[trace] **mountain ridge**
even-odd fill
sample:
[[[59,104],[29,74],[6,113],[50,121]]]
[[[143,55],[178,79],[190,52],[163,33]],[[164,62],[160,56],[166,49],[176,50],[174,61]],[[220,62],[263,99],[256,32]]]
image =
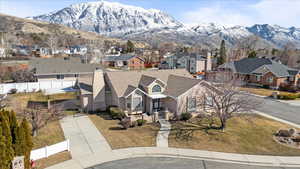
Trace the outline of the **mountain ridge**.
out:
[[[285,28],[277,25],[261,24],[257,24],[248,27],[239,25],[231,27],[227,27],[213,23],[201,24],[191,27],[185,25],[174,18],[170,15],[162,11],[155,9],[146,9],[139,7],[129,5],[125,5],[117,2],[98,1],[96,2],[91,2],[74,4],[60,10],[55,11],[48,14],[31,17],[32,19],[65,25],[76,29],[93,32],[108,36],[125,39],[142,40],[147,41],[147,38],[158,39],[161,41],[171,41],[169,40],[191,45],[205,42],[208,43],[212,46],[218,46],[221,40],[225,39],[229,45],[234,45],[240,40],[252,36],[258,36],[262,42],[268,46],[277,47],[282,47],[289,43],[295,44],[295,46],[300,47],[300,28],[291,27],[289,28]]]

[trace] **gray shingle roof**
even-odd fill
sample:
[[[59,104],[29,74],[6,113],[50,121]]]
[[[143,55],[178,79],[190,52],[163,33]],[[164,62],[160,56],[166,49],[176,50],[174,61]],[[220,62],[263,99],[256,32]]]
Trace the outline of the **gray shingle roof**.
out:
[[[79,77],[78,82],[78,87],[79,87],[82,94],[92,94],[93,90],[92,84],[93,82],[93,75],[89,75],[91,76]]]
[[[140,80],[139,85],[140,85],[144,87],[146,87],[152,83],[157,79],[154,77],[143,75],[142,76]]]
[[[183,94],[190,89],[201,82],[201,80],[189,78],[187,77],[178,76],[174,75],[170,75],[167,82],[167,87],[164,93],[165,94],[169,96],[176,97],[177,97]]]
[[[275,76],[281,77],[285,77],[295,75],[295,73],[300,71],[287,67],[287,66],[277,62],[270,59],[262,58],[247,58],[237,61],[226,63],[220,66],[219,68],[228,68],[235,72],[243,74],[251,74],[256,70],[261,67],[264,66],[270,70]]]
[[[36,75],[40,75],[59,74],[70,74],[79,73],[77,74],[84,73],[90,73],[94,72],[94,70],[98,69],[102,69],[102,66],[94,64],[83,64],[80,59],[74,58],[67,60],[63,58],[51,58],[47,59],[34,59],[30,61],[29,65],[30,69],[35,69],[36,73]]]
[[[139,58],[138,56],[130,54],[122,54],[124,55],[116,56],[108,56],[103,58],[103,61],[127,61],[133,58],[137,57]]]
[[[138,87],[142,76],[144,75],[157,78],[167,84],[168,79],[170,75],[174,75],[188,77],[192,78],[192,77],[188,71],[184,69],[173,69],[171,70],[163,70],[133,71],[125,71],[107,72],[106,75],[107,76],[107,80],[109,80],[113,87],[116,92],[117,96],[120,97],[124,96],[126,94],[125,92],[130,85],[136,87]]]
[[[138,88],[130,85],[129,85],[124,94],[124,96],[127,96],[137,89]]]

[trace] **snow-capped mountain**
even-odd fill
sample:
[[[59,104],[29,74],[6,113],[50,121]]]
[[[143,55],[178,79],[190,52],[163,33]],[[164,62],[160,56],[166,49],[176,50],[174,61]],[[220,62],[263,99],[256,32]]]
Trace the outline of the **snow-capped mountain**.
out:
[[[147,10],[143,8],[132,6],[120,4],[121,3],[102,1],[98,1],[96,2],[91,2],[76,4],[72,5],[61,10],[44,15],[37,16],[32,18],[36,20],[46,21],[52,23],[62,24],[73,28],[88,31],[96,32],[101,34],[112,35],[122,35],[138,31],[161,28],[170,27],[175,27],[182,26],[182,24],[174,19],[174,18],[163,12],[155,9],[151,9]]]
[[[256,25],[247,28],[248,31],[262,38],[280,46],[283,46],[290,42],[291,43],[295,44],[296,46],[300,46],[300,29],[298,28],[293,27],[289,28],[285,28],[277,25],[273,25],[273,26],[266,24],[260,25],[256,24]]]
[[[300,29],[295,27],[285,28],[275,25],[269,25],[265,24],[261,25],[255,25],[251,27],[238,26],[228,27],[212,23],[201,24],[191,27],[184,25],[166,13],[155,9],[145,9],[140,7],[130,6],[114,2],[100,1],[95,2],[91,2],[75,4],[60,10],[48,14],[32,17],[32,19],[65,25],[76,29],[95,32],[109,36],[127,39],[151,41],[170,41],[193,45],[194,44],[204,44],[208,46],[219,46],[221,40],[225,39],[229,45],[233,45],[242,39],[252,36],[256,36],[260,38],[261,42],[267,46],[278,47],[282,47],[289,42],[293,43],[298,47],[300,47]]]

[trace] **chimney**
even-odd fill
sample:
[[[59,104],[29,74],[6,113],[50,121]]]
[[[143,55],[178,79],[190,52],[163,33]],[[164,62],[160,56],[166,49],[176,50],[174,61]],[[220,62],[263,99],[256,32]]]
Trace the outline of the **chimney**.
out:
[[[212,64],[211,53],[209,52],[207,52],[206,66],[206,71],[211,71],[212,69]]]
[[[106,110],[105,93],[105,89],[104,74],[102,70],[95,70],[93,76],[92,91],[93,89],[93,101],[92,103],[93,111],[98,111],[98,110],[102,111]]]

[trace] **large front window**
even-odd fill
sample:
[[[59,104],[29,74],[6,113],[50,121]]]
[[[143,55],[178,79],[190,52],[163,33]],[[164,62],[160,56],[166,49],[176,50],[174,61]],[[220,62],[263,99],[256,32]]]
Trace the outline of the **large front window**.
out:
[[[140,97],[135,97],[137,98],[133,98],[132,101],[132,110],[137,111],[141,111],[142,109],[142,98]]]
[[[162,90],[160,86],[159,85],[155,85],[152,89],[152,93],[161,93]]]
[[[195,111],[196,109],[196,98],[188,98],[188,111]]]

